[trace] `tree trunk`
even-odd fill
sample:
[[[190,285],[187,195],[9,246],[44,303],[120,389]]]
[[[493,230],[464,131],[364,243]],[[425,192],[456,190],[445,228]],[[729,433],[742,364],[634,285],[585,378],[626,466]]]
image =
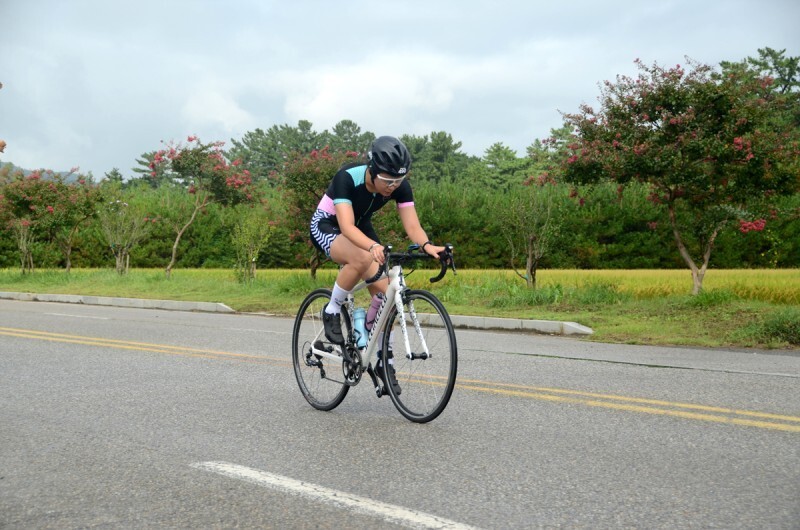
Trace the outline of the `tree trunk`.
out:
[[[125,274],[124,257],[126,253],[123,249],[119,249],[115,254],[115,269],[118,274],[121,275]]]
[[[202,201],[199,197],[196,201],[194,210],[189,220],[178,232],[172,248],[171,260],[165,270],[166,278],[170,279],[171,275],[171,271],[176,262],[178,247],[183,234],[193,223],[199,211],[207,205],[207,199],[203,197]]]
[[[534,238],[529,238],[527,247],[526,266],[526,277],[527,287],[534,289],[536,285],[537,259],[535,259]]]
[[[311,278],[316,280],[317,274],[317,270],[321,264],[321,260],[319,252],[315,250],[312,256],[309,261]]]
[[[673,204],[670,204],[668,210],[674,237],[680,254],[691,270],[693,285],[692,294],[696,295],[702,292],[702,287],[705,274],[707,271],[711,253],[715,239],[724,225],[724,223],[717,225],[712,232],[703,249],[703,260],[702,264],[699,268],[692,258],[682,240],[682,237],[678,228]]]
[[[67,274],[69,274],[71,270],[71,247],[70,247],[64,252],[65,258],[65,269]]]

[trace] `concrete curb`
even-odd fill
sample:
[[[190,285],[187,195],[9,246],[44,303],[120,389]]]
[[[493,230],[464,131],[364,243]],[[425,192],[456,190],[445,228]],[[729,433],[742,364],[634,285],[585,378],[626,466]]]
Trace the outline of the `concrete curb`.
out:
[[[562,335],[589,335],[593,334],[593,329],[574,322],[570,322],[535,320],[516,319],[508,318],[484,317],[451,315],[451,320],[456,327],[463,328],[505,330],[532,331],[540,333]]]
[[[9,299],[23,301],[32,301],[81,304],[135,308],[206,312],[235,313],[233,309],[221,303],[162,300],[143,299],[57,294],[43,294],[8,292],[0,292],[0,299]]]
[[[22,301],[33,301],[123,307],[133,308],[225,313],[237,313],[233,309],[222,303],[140,299],[78,295],[56,294],[41,294],[14,292],[0,292],[0,299],[8,299]],[[593,335],[593,329],[574,322],[568,322],[503,318],[451,315],[451,321],[456,328],[474,329],[527,331],[555,335]]]

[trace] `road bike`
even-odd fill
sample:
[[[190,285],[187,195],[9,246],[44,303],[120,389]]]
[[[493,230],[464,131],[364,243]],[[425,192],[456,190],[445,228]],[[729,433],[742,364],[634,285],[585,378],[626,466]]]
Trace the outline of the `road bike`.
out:
[[[305,399],[316,409],[330,411],[342,402],[350,388],[357,385],[365,372],[370,376],[377,398],[388,394],[397,409],[405,418],[418,423],[428,422],[440,415],[447,405],[455,385],[457,369],[457,348],[455,332],[448,313],[439,299],[427,290],[410,289],[406,286],[403,265],[434,258],[419,251],[419,245],[412,245],[406,252],[393,252],[391,246],[386,247],[385,262],[375,276],[358,284],[342,306],[341,319],[345,341],[343,345],[331,343],[326,338],[321,314],[331,297],[331,290],[322,288],[313,291],[302,302],[294,323],[292,339],[292,353],[295,376]],[[356,311],[355,294],[388,273],[389,285],[367,337],[363,337],[354,324]],[[451,245],[447,245],[439,258],[441,269],[438,275],[429,279],[433,283],[442,279],[449,268],[456,273]],[[386,367],[392,362],[399,387],[387,383],[375,374],[380,361],[385,375],[389,371]],[[374,367],[371,362],[374,354],[377,359]]]

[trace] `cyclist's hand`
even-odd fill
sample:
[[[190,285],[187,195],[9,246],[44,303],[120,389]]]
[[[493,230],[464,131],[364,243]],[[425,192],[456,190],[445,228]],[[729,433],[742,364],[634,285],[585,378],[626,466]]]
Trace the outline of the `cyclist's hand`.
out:
[[[385,262],[385,247],[379,244],[374,246],[369,250],[372,256],[374,261],[381,265]]]
[[[446,247],[442,246],[438,246],[431,244],[425,245],[425,252],[429,255],[435,258],[439,259],[442,257],[442,253],[446,251]]]
[[[455,274],[455,268],[453,256],[453,248],[451,244],[446,244],[441,252],[438,253],[438,259],[446,265],[451,267]]]

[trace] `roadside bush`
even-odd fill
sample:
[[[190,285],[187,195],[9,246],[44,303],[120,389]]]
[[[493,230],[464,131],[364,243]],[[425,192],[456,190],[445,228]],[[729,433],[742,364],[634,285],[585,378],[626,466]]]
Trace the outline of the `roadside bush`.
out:
[[[770,314],[761,325],[760,323],[758,337],[764,342],[768,342],[772,340],[784,341],[794,345],[800,345],[800,309],[793,308],[789,308]]]
[[[618,286],[610,283],[591,283],[576,290],[571,298],[571,302],[586,305],[600,305],[617,304],[622,302],[631,298],[629,294],[621,292]]]
[[[711,290],[703,290],[697,295],[686,298],[686,305],[690,307],[702,308],[707,307],[712,307],[727,304],[740,298],[735,293],[727,289],[715,289]]]

